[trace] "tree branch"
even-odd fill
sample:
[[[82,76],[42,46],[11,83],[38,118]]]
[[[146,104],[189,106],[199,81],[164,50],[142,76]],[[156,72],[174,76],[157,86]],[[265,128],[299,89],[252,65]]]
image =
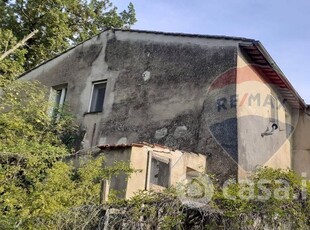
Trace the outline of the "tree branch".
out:
[[[0,60],[1,61],[16,50],[17,49],[22,46],[24,46],[24,44],[38,32],[38,30],[34,30],[34,31],[30,33],[30,34],[25,37],[12,48],[1,55]]]

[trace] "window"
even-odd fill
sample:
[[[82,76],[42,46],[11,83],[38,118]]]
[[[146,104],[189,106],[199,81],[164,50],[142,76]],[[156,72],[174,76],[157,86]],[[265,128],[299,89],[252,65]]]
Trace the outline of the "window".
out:
[[[150,179],[150,183],[164,187],[168,187],[169,183],[170,173],[169,165],[169,161],[165,162],[160,160],[153,157],[152,156],[151,164]]]
[[[189,167],[186,167],[186,179],[189,183],[190,182],[194,179],[192,178],[195,178],[199,177],[199,172]]]
[[[64,102],[66,98],[67,88],[64,88],[56,90],[55,106],[56,105],[58,107],[63,107]]]
[[[90,108],[89,112],[101,112],[103,111],[104,97],[105,99],[106,83],[107,85],[106,81],[102,82],[99,82],[93,83],[92,95],[91,100]]]
[[[60,113],[62,112],[66,98],[67,92],[67,85],[63,85],[61,86],[53,87],[52,95],[54,99],[54,105],[52,113],[52,115],[57,121],[60,117]]]

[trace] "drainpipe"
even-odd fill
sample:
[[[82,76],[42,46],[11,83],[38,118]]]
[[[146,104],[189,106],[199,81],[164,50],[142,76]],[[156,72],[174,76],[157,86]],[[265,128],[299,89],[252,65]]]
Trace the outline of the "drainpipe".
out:
[[[148,149],[147,154],[147,160],[146,164],[147,162],[146,168],[145,183],[145,189],[143,190],[147,191],[149,186],[149,175],[150,163],[151,157],[151,153]]]

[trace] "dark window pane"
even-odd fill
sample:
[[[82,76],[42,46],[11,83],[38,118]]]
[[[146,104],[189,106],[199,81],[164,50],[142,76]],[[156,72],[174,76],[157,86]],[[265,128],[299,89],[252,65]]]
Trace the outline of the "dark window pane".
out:
[[[105,96],[106,83],[101,83],[99,84],[95,84],[93,90],[92,100],[91,105],[90,112],[101,112],[103,109],[104,98]]]
[[[105,92],[105,88],[98,88],[97,99],[95,109],[97,111],[102,111],[103,104]]]

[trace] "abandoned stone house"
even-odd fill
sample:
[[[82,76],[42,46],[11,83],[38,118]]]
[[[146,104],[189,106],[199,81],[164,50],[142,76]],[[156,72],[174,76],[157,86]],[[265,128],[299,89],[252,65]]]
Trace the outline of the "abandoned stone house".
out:
[[[85,133],[82,143],[84,149],[96,146],[130,146],[134,143],[145,142],[154,143],[187,152],[202,153],[205,157],[207,170],[222,180],[232,175],[241,178],[261,164],[279,168],[292,168],[300,172],[310,172],[310,142],[308,136],[310,121],[305,104],[260,42],[252,39],[234,37],[201,35],[115,29],[107,30],[25,73],[21,76],[19,80],[37,80],[50,88],[50,99],[60,106],[66,103],[70,108],[81,128]],[[134,161],[139,164],[139,155]]]

